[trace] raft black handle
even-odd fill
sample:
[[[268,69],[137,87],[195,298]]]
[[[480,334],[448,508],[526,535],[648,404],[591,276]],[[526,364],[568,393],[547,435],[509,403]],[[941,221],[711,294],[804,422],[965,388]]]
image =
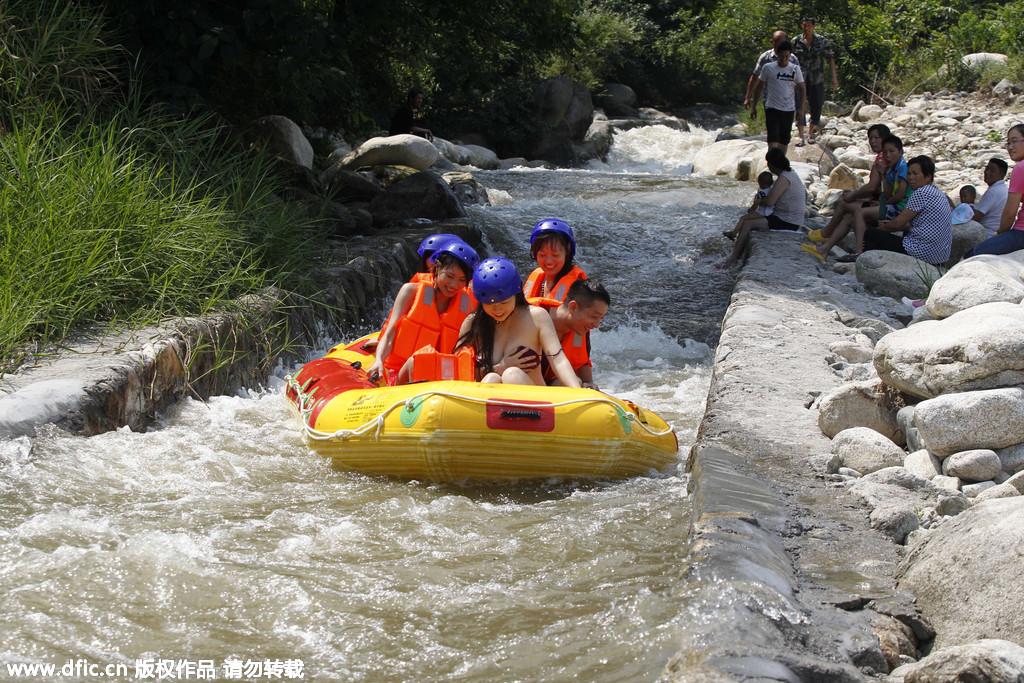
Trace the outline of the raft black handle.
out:
[[[540,411],[536,410],[522,409],[505,409],[501,411],[500,415],[502,419],[519,419],[540,420],[541,416]]]

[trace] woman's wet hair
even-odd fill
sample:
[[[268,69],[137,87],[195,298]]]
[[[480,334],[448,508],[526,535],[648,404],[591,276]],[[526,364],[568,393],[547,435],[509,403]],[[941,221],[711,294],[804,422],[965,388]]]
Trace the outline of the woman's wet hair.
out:
[[[496,321],[484,311],[483,304],[478,304],[469,328],[465,334],[459,338],[455,348],[456,351],[464,346],[472,346],[475,351],[475,357],[479,378],[493,371],[495,362],[491,356],[493,349],[496,325]],[[529,305],[522,291],[518,291],[515,297],[515,308]]]
[[[884,140],[892,135],[890,128],[886,124],[877,123],[868,127],[867,134],[870,137],[872,133],[877,132],[880,138]]]
[[[564,249],[566,259],[562,269],[555,276],[556,281],[564,276],[572,269],[574,262],[570,256],[571,250],[571,245],[567,236],[560,233],[547,233],[536,238],[531,245],[531,258],[536,259],[537,254],[544,246],[556,243],[561,244]]]
[[[896,147],[901,153],[904,151],[903,140],[897,136],[893,135],[889,135],[882,140],[883,147],[886,145],[892,145]]]
[[[770,147],[765,156],[766,164],[772,169],[777,169],[780,171],[791,171],[792,168],[784,150],[776,147]]]
[[[473,271],[468,265],[458,258],[451,254],[446,252],[437,255],[433,261],[432,272],[436,275],[437,272],[453,265],[458,266],[466,276],[467,281],[471,280],[473,275]]]
[[[923,175],[928,178],[934,178],[935,170],[935,163],[928,155],[920,155],[913,158],[908,161],[908,167],[912,165],[918,165]]]

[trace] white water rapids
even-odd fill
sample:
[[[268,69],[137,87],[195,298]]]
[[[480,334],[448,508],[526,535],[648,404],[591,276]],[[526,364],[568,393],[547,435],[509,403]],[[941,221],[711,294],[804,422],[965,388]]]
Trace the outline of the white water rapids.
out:
[[[0,443],[0,680],[9,677],[5,662],[63,663],[72,658],[133,665],[138,658],[185,660],[302,660],[305,680],[380,681],[655,680],[694,616],[685,610],[688,514],[685,477],[680,470],[618,482],[545,482],[516,486],[452,486],[387,480],[338,471],[308,451],[276,377],[268,387],[203,403],[187,399],[144,434],[123,430],[84,439],[45,429],[39,436]],[[603,389],[659,412],[676,426],[682,466],[703,410],[710,374],[711,350],[731,289],[731,279],[710,267],[725,247],[719,233],[731,225],[749,190],[729,181],[680,176],[709,135],[651,127],[619,133],[608,164],[592,164],[587,170],[483,172],[476,176],[501,202],[471,210],[492,249],[529,268],[528,230],[540,217],[561,216],[577,229],[580,265],[609,288],[614,301],[605,327],[593,335],[596,379]]]

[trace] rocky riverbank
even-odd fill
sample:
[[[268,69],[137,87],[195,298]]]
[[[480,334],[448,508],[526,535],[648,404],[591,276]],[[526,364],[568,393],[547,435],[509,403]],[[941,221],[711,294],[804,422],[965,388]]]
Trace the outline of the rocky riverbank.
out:
[[[986,680],[1019,682],[1024,674],[1024,625],[1011,594],[1024,546],[1024,372],[1024,258],[982,256],[921,277],[909,261],[861,257],[855,266],[823,267],[800,254],[796,237],[770,235],[756,239],[724,322],[705,419],[691,457],[696,569],[741,587],[749,597],[740,618],[744,638],[710,653],[706,665],[719,674],[791,680],[856,680],[888,674],[890,681]],[[879,119],[904,138],[908,154],[929,153],[941,164],[936,184],[952,193],[965,182],[979,185],[982,165],[992,156],[1007,157],[995,140],[1020,119],[996,100],[976,95],[938,94],[909,99],[904,107],[856,107],[852,116],[829,122],[815,169],[806,150],[794,151],[810,191],[826,214],[839,191],[837,179],[863,180],[870,161],[863,130]],[[749,176],[757,157],[749,156],[718,164],[731,175]],[[916,311],[896,301],[902,296],[927,296],[926,305]],[[697,680],[678,667],[677,679]],[[751,141],[728,141],[735,150]]]

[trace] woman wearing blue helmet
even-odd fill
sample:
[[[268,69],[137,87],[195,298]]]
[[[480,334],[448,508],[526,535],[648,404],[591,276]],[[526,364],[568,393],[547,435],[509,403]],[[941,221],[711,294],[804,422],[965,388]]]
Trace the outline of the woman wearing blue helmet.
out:
[[[522,281],[513,263],[505,257],[494,257],[483,260],[476,268],[473,277],[473,291],[479,303],[477,311],[465,319],[460,330],[457,348],[470,347],[474,349],[478,371],[483,382],[545,386],[540,366],[541,353],[548,358],[549,363],[557,378],[566,386],[580,389],[580,381],[562,350],[561,344],[549,315],[544,309],[528,304],[522,292]]]
[[[538,266],[529,276],[523,290],[526,298],[543,297],[556,300],[560,303],[565,300],[569,287],[578,280],[587,278],[586,273],[574,263],[576,244],[572,228],[563,220],[556,218],[545,218],[536,223],[530,235],[531,253]]]
[[[441,353],[452,353],[463,321],[475,308],[475,300],[465,289],[479,260],[477,252],[458,238],[438,247],[431,259],[432,282],[405,283],[399,291],[387,321],[379,336],[375,362],[366,370],[373,382],[382,377],[390,384],[402,383],[400,376],[408,376],[408,371],[403,371],[407,361],[420,349],[429,346]]]
[[[455,234],[437,233],[428,236],[422,240],[417,250],[422,265],[421,272],[415,273],[410,280],[410,282],[430,281],[432,278],[431,260],[435,252],[443,246],[454,241],[462,242],[464,241]]]

